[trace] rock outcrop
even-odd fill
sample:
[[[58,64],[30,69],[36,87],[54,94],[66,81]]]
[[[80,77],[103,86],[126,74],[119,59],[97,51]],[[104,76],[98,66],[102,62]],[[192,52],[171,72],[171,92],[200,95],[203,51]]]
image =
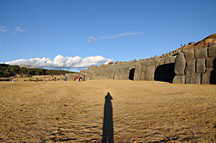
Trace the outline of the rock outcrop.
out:
[[[165,54],[161,56],[154,57],[137,61],[122,62],[118,62],[100,66],[99,67],[95,66],[90,67],[88,70],[84,71],[86,79],[102,79],[125,80],[152,80],[163,81],[172,83],[201,84],[216,84],[216,34],[213,34],[202,40],[198,42],[189,44],[169,53]]]

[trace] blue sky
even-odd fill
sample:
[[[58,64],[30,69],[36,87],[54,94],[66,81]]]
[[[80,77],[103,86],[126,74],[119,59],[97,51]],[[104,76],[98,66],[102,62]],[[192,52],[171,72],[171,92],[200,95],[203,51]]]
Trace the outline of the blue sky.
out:
[[[216,13],[215,9],[216,5],[216,0],[124,0],[36,0],[0,0],[0,62],[4,62],[19,59],[25,59],[46,57],[52,60],[58,55],[65,57],[71,57],[78,56],[82,58],[86,58],[94,56],[99,56],[116,61],[140,59],[165,53],[180,47],[180,45],[199,40],[207,36],[216,32]]]

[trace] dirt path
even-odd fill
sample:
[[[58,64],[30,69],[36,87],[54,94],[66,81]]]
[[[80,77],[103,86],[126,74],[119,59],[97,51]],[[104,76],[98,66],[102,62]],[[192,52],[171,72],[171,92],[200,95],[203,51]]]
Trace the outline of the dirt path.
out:
[[[116,142],[163,142],[172,141],[181,142],[195,140],[195,141],[216,139],[216,85],[177,85],[165,83],[142,81],[122,81],[103,80],[99,81],[71,82],[16,82],[11,88],[11,83],[7,82],[0,82],[0,142],[9,143],[44,143],[63,142],[67,143],[86,142],[100,142],[101,138],[102,130],[104,98],[107,92],[111,92],[113,99],[113,107],[114,133]]]

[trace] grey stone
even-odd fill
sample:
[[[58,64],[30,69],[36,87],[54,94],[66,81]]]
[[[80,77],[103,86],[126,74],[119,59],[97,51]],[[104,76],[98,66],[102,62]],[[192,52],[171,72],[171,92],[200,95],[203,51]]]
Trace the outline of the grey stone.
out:
[[[176,56],[172,56],[168,59],[170,59],[170,63],[175,63]]]
[[[185,68],[186,64],[186,61],[183,53],[182,52],[178,53],[178,54],[175,61],[175,74],[180,75],[184,75]]]
[[[197,60],[194,59],[190,59],[192,60],[187,60],[186,69],[186,74],[195,73],[195,61]]]
[[[195,48],[195,58],[206,58],[207,56],[207,47],[202,47],[198,48]]]
[[[173,83],[181,84],[185,84],[185,76],[180,76],[176,75],[173,80]]]
[[[204,73],[206,70],[205,63],[205,59],[203,58],[199,58],[201,59],[197,59],[196,62],[196,72],[199,73]]]
[[[186,48],[182,50],[184,51],[183,52],[185,56],[185,57],[187,60],[190,59],[194,59],[194,49],[192,48]]]
[[[157,63],[157,67],[159,65],[161,65],[165,63],[165,59],[164,58],[160,58]]]
[[[211,57],[216,57],[216,45],[209,47],[208,48],[208,56]]]
[[[170,63],[170,57],[166,57],[165,60],[164,64],[165,63],[166,64]]]
[[[214,60],[216,60],[216,57],[209,57],[208,59],[207,57],[206,64],[206,68],[209,69],[213,69],[214,67]]]
[[[140,72],[139,79],[142,80],[146,80],[145,76],[146,74],[145,75],[146,71],[146,66],[144,65],[143,64],[140,70]]]
[[[156,65],[150,65],[146,67],[145,80],[154,80],[155,66]]]
[[[186,74],[186,84],[200,84],[201,82],[201,74],[199,73],[194,73],[192,74]]]
[[[211,72],[213,71],[209,70],[204,73],[202,73],[202,82],[200,83],[205,84],[210,84]]]

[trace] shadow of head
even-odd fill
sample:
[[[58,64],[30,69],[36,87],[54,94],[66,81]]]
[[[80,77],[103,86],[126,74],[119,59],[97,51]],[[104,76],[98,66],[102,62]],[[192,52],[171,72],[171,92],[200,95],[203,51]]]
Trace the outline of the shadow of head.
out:
[[[111,101],[113,99],[110,93],[109,91],[105,97],[105,100],[110,100]]]

